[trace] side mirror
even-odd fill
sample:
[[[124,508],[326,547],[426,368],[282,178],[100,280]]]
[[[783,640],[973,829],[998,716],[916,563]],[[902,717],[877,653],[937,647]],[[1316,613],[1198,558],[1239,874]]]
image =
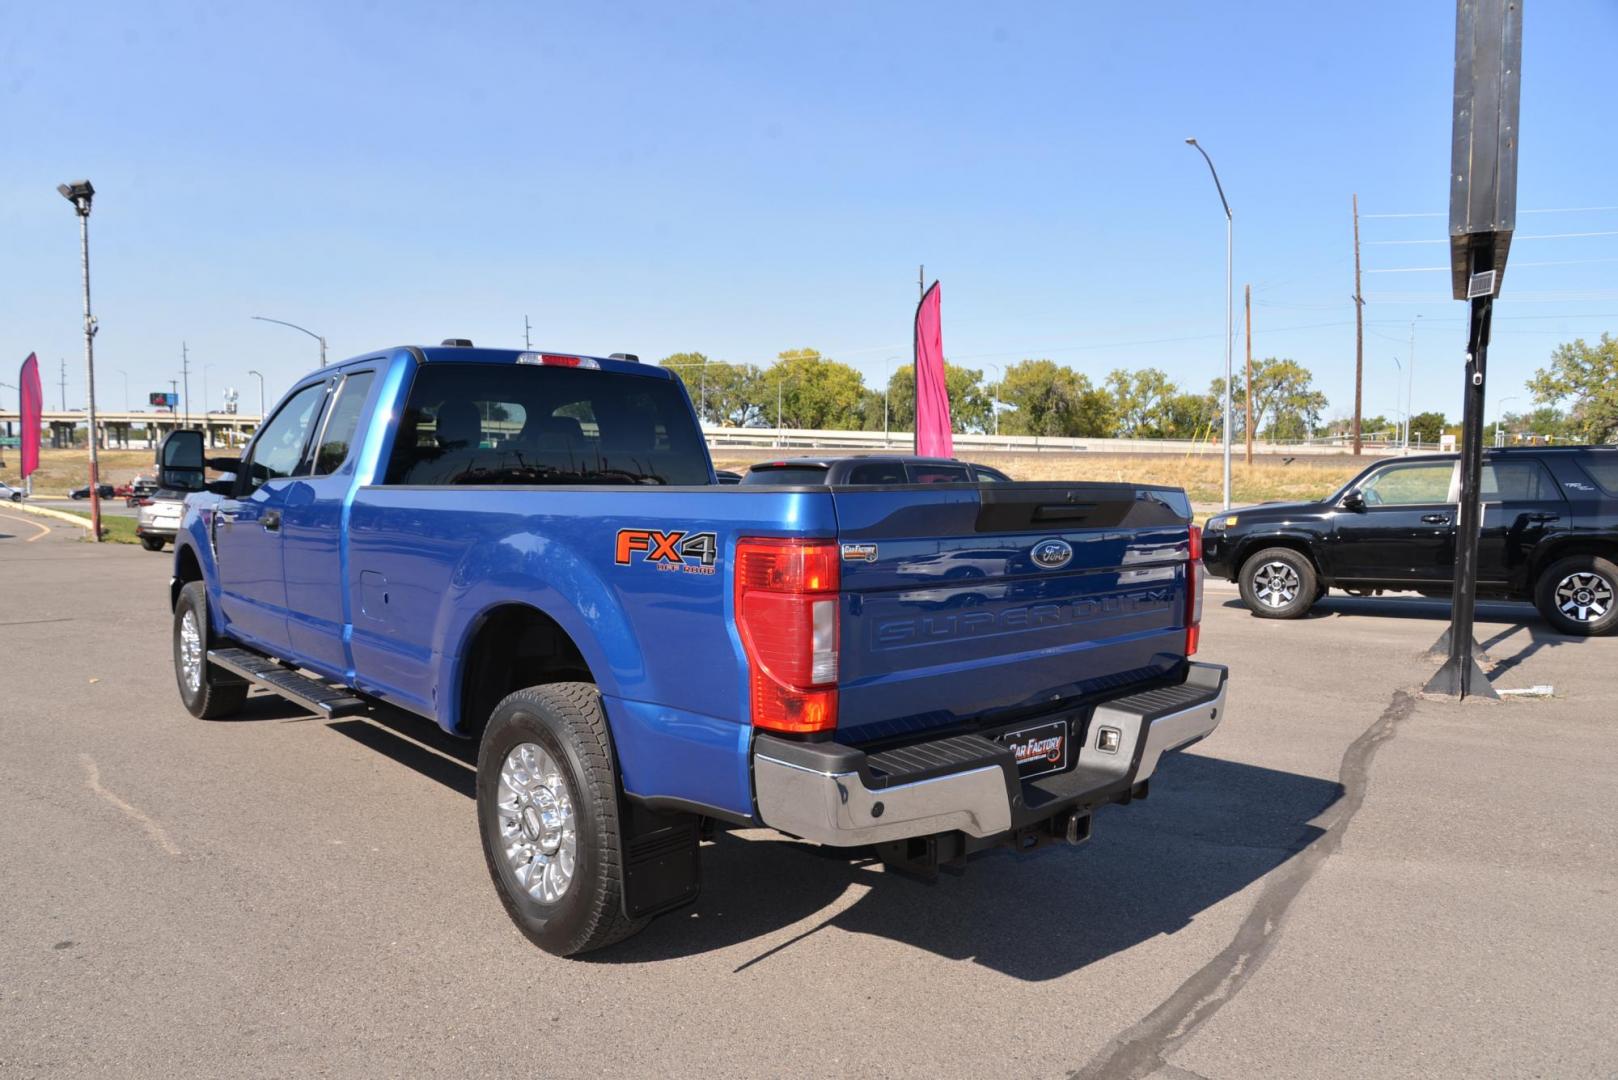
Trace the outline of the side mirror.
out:
[[[204,489],[205,482],[204,461],[204,446],[202,432],[182,428],[167,435],[157,450],[158,482],[160,487],[190,492]]]
[[[1364,510],[1366,505],[1363,495],[1357,491],[1352,491],[1345,495],[1341,501],[1342,508],[1357,512]]]

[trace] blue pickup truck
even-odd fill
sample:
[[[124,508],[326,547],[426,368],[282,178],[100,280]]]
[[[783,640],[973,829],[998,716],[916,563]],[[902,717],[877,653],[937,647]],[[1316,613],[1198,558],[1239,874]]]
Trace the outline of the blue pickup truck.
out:
[[[198,718],[229,716],[257,684],[327,717],[395,707],[479,743],[476,786],[480,832],[495,889],[518,927],[544,950],[568,956],[615,942],[698,895],[700,843],[718,827],[767,827],[823,845],[871,847],[895,870],[929,876],[986,848],[1086,840],[1095,808],[1144,796],[1161,755],[1209,735],[1225,708],[1226,670],[1194,661],[1201,606],[1199,533],[1179,489],[1096,483],[720,486],[683,385],[667,371],[621,359],[454,344],[386,349],[315,371],[291,387],[239,458],[208,458],[198,432],[176,432],[157,452],[164,485],[190,490],[176,542],[172,588],[173,652],[181,701]]]

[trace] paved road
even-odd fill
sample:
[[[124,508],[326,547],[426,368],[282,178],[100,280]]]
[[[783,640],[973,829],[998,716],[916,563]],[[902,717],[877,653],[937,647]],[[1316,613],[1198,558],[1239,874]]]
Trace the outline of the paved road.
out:
[[[28,500],[30,504],[85,514],[90,513],[90,503],[88,499],[75,500],[68,498],[60,498],[39,496]],[[138,507],[128,507],[125,498],[101,499],[101,510],[104,515],[115,515],[133,518],[138,516]]]
[[[930,887],[760,831],[725,835],[707,850],[701,901],[594,960],[561,961],[532,950],[508,923],[484,877],[465,750],[415,720],[320,722],[272,699],[255,699],[239,721],[200,723],[180,709],[170,675],[165,561],[129,546],[94,548],[0,508],[0,666],[0,1076],[443,1075],[969,1075],[1221,1077],[1611,1076],[1618,997],[1618,710],[1610,693],[1618,642],[1561,639],[1514,606],[1485,606],[1478,629],[1501,664],[1500,685],[1555,684],[1557,700],[1457,707],[1410,694],[1427,670],[1418,653],[1442,628],[1437,604],[1334,598],[1303,623],[1261,622],[1234,608],[1229,590],[1210,596],[1204,654],[1233,668],[1229,718],[1212,739],[1164,763],[1148,801],[1101,812],[1089,847],[985,858]]]

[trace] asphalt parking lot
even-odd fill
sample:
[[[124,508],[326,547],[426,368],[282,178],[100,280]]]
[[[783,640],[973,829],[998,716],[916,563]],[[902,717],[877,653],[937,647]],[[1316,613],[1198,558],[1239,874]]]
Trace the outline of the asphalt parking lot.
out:
[[[1210,740],[1163,763],[1148,801],[1100,812],[1088,847],[986,857],[929,887],[762,830],[724,835],[706,850],[702,899],[614,950],[573,962],[538,953],[509,924],[486,877],[473,816],[469,750],[409,718],[319,722],[272,698],[254,698],[242,719],[207,724],[184,713],[172,685],[166,560],[132,547],[78,543],[79,529],[0,509],[0,1075],[91,1075],[1007,1075],[1108,1077],[1613,1076],[1618,1008],[1618,706],[1612,693],[1618,641],[1557,637],[1522,606],[1482,605],[1477,626],[1502,686],[1554,685],[1555,698],[1457,706],[1413,694],[1432,667],[1420,654],[1444,627],[1442,604],[1333,597],[1298,624],[1251,619],[1226,587],[1209,594],[1202,657],[1232,668],[1229,716]]]

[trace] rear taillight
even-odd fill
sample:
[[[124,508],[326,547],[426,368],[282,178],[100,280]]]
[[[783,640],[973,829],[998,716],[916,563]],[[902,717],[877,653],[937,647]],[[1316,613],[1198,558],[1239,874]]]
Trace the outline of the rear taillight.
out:
[[[1203,586],[1206,571],[1203,562],[1202,530],[1195,523],[1189,527],[1189,559],[1187,571],[1187,625],[1186,656],[1192,656],[1197,652],[1200,636],[1200,625],[1203,603]]]
[[[738,540],[735,564],[735,619],[748,661],[752,722],[755,727],[791,732],[813,732],[835,728],[837,719],[839,564],[837,546],[834,542],[756,538]]]

